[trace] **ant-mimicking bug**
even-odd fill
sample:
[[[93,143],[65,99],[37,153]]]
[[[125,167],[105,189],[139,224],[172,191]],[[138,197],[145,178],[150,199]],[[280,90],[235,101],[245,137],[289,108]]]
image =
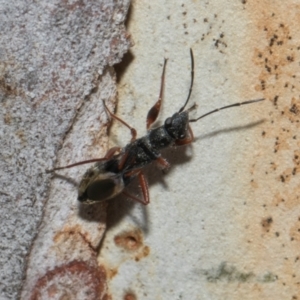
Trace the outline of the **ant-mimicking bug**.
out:
[[[194,78],[194,59],[192,49],[190,49],[191,63],[191,81],[188,96],[183,106],[171,117],[167,118],[162,126],[151,129],[152,124],[156,121],[161,107],[163,95],[164,82],[167,59],[164,60],[159,97],[157,101],[148,113],[146,126],[148,131],[146,135],[140,138],[136,139],[137,131],[121,119],[109,111],[105,103],[103,102],[105,109],[110,117],[117,120],[127,127],[131,132],[131,141],[124,148],[116,147],[110,148],[104,157],[83,161],[62,167],[58,167],[48,171],[50,172],[66,168],[69,168],[84,164],[96,162],[96,164],[87,170],[82,179],[79,185],[78,194],[78,201],[89,204],[110,199],[121,193],[128,197],[145,205],[149,204],[150,200],[147,181],[143,172],[144,167],[154,161],[158,163],[163,169],[167,169],[170,165],[161,155],[160,150],[175,145],[177,146],[190,144],[194,139],[192,130],[189,123],[195,122],[213,113],[229,108],[253,103],[263,101],[263,98],[254,100],[250,100],[225,106],[211,111],[195,119],[189,119],[189,112],[196,108],[196,104],[185,110],[190,98],[193,86]],[[135,177],[138,177],[143,196],[142,200],[130,194],[124,190]]]

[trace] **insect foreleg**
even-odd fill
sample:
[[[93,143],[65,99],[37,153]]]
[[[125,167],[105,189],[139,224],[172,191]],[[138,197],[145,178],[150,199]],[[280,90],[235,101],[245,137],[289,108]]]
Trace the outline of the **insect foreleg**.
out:
[[[186,145],[192,143],[194,139],[193,131],[192,130],[190,126],[188,126],[188,130],[189,134],[186,138],[174,141],[176,142],[174,143],[178,146]]]
[[[115,119],[122,123],[124,125],[129,129],[130,129],[132,138],[131,137],[131,142],[132,142],[136,139],[137,133],[136,129],[132,127],[120,118],[118,117],[109,110],[104,101],[103,102],[104,106],[106,110],[110,117]]]

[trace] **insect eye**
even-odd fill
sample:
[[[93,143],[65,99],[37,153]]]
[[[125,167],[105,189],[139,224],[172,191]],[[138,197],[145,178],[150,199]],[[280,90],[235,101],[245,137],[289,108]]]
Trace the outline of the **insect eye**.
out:
[[[166,127],[170,127],[172,124],[172,117],[171,119],[170,117],[165,120],[165,125]]]
[[[115,187],[115,183],[112,179],[108,179],[101,180],[95,181],[91,184],[88,187],[86,192],[87,194],[88,199],[95,201],[100,201],[105,200],[112,196],[114,192]]]

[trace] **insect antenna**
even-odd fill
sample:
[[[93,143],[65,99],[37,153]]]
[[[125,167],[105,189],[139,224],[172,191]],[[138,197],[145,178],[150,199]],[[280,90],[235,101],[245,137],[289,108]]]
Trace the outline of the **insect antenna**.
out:
[[[107,160],[107,158],[99,158],[95,159],[92,159],[83,161],[76,163],[61,167],[57,167],[55,168],[46,170],[46,173],[50,173],[55,171],[63,169],[70,168],[81,165],[91,163],[103,161]]]
[[[184,110],[186,106],[189,101],[192,91],[194,79],[194,58],[192,49],[190,48],[191,64],[191,82],[189,91],[187,99],[185,102],[184,106],[182,107],[181,108],[178,112],[179,113],[180,113]]]
[[[58,167],[52,169],[46,170],[46,173],[51,173],[51,172],[63,169],[70,168],[81,165],[90,163],[97,162],[107,161],[112,158],[115,154],[116,153],[121,151],[121,148],[119,147],[113,147],[109,149],[104,157],[100,158],[91,159],[83,161],[82,161],[72,164],[66,166]]]
[[[260,99],[250,100],[243,102],[236,103],[219,108],[213,110],[195,119],[190,119],[189,122],[196,122],[200,119],[205,117],[209,115],[219,111],[225,109],[233,107],[240,106],[253,103],[258,102],[265,100],[266,99],[262,98]]]

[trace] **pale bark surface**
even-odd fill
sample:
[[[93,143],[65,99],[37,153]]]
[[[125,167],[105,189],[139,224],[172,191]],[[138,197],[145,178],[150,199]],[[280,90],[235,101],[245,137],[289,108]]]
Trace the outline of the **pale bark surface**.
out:
[[[131,50],[133,60],[126,69],[118,88],[119,97],[118,114],[138,130],[139,137],[145,134],[145,121],[148,110],[157,101],[163,59],[168,58],[165,85],[165,95],[160,116],[155,126],[177,111],[183,104],[187,96],[190,82],[190,65],[189,48],[193,48],[195,59],[195,79],[190,105],[196,103],[199,107],[190,114],[195,117],[221,106],[245,100],[265,97],[264,102],[222,111],[191,124],[196,139],[192,145],[162,152],[172,166],[166,175],[154,166],[144,170],[149,180],[150,203],[145,209],[140,205],[131,206],[121,198],[115,202],[115,209],[108,219],[113,226],[107,231],[101,250],[101,258],[114,273],[109,286],[114,299],[122,299],[126,295],[135,294],[136,299],[195,299],[208,300],[299,299],[300,291],[299,279],[300,215],[300,150],[299,132],[300,128],[299,66],[300,56],[300,8],[299,1],[212,0],[202,1],[154,1],[141,0],[133,2],[128,29],[136,45]],[[129,141],[126,128],[116,126],[115,130],[123,144]]]
[[[123,25],[130,1],[104,1],[0,1],[0,105],[1,166],[0,170],[1,186],[0,197],[1,205],[0,234],[1,240],[0,263],[0,299],[15,299],[19,297],[22,280],[24,285],[23,298],[31,298],[40,292],[32,289],[36,283],[43,283],[44,272],[55,269],[62,274],[65,269],[59,265],[63,262],[71,268],[70,274],[78,274],[78,269],[87,270],[76,249],[76,244],[70,243],[69,235],[62,244],[57,231],[68,225],[72,227],[72,216],[78,214],[76,203],[76,183],[70,189],[74,194],[67,194],[64,185],[67,181],[57,179],[51,186],[51,175],[45,173],[45,169],[52,168],[56,163],[65,164],[73,159],[80,160],[91,154],[101,156],[106,147],[106,126],[107,120],[102,107],[102,101],[115,102],[115,73],[108,67],[120,61],[130,45],[130,41]],[[100,236],[104,229],[100,222],[105,220],[105,215],[101,209],[96,222],[90,222],[87,216],[81,218],[83,223],[98,226]],[[89,266],[94,269],[89,271],[101,274],[94,259]],[[55,192],[55,182],[62,185],[64,193]],[[61,257],[51,251],[52,245],[56,250],[59,244]],[[94,285],[95,290],[105,286],[104,281]],[[101,238],[91,237],[92,243],[98,243]],[[57,159],[58,151],[62,146],[64,150],[59,156],[62,160]],[[91,244],[90,255],[96,255]],[[78,260],[77,270],[73,260]],[[78,240],[72,228],[71,233]],[[72,137],[77,139],[76,146]],[[71,133],[76,129],[75,137]]]

